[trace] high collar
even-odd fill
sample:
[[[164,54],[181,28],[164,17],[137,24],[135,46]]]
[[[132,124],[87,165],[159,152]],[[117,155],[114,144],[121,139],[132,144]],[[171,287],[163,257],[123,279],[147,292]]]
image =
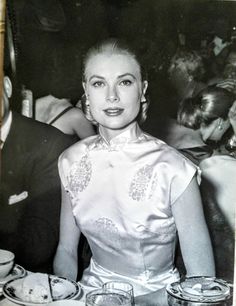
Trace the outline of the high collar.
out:
[[[101,142],[102,142],[108,146],[124,145],[129,142],[135,141],[141,136],[142,132],[137,122],[135,122],[133,123],[127,127],[127,129],[122,132],[118,135],[109,140],[106,139],[104,135],[102,135],[102,133],[100,129],[99,130],[100,138]]]

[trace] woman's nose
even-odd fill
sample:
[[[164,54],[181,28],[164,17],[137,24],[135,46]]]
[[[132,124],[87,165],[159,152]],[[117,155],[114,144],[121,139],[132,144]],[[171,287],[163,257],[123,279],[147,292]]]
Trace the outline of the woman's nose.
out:
[[[119,100],[119,98],[116,90],[115,87],[112,87],[108,89],[107,98],[105,99],[109,102],[113,102],[112,103],[120,101]]]

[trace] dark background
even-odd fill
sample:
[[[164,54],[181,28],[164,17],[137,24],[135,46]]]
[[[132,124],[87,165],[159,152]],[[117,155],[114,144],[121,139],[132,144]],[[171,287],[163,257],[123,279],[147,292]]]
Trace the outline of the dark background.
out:
[[[59,98],[70,98],[74,103],[82,96],[81,75],[81,62],[83,55],[87,48],[98,41],[107,37],[122,37],[128,40],[141,54],[149,76],[149,97],[151,101],[151,116],[171,114],[171,104],[169,98],[170,92],[166,70],[170,59],[178,46],[178,32],[186,34],[186,43],[190,48],[199,49],[203,39],[210,39],[214,33],[227,37],[236,25],[236,1],[196,0],[7,0],[9,18],[13,34],[14,45],[16,52],[16,74],[19,84],[24,85],[33,91],[34,99],[50,94],[54,95]]]

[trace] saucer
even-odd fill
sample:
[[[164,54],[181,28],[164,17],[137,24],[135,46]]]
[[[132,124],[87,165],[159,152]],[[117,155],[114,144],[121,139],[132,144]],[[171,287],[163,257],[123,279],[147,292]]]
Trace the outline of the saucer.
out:
[[[59,277],[54,275],[49,275],[49,279],[51,290],[52,301],[67,300],[74,299],[78,298],[81,293],[81,286],[74,281],[63,277]],[[26,305],[33,306],[39,305],[39,303],[28,302],[22,290],[22,282],[24,282],[24,278],[19,278],[17,279],[11,280],[4,284],[3,289],[3,295],[9,300],[14,303],[26,306]],[[41,301],[40,305],[46,304],[47,306],[48,302],[42,303]]]
[[[12,280],[22,277],[26,275],[26,271],[22,266],[15,264],[15,265],[10,273],[11,274],[8,274],[5,278],[1,278],[0,281],[0,295],[2,295],[2,288],[5,283],[11,280]]]

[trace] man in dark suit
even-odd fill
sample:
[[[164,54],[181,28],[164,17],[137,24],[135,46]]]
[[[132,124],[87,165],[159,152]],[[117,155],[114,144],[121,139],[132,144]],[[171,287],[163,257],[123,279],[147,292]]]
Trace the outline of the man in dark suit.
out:
[[[60,181],[57,166],[57,160],[62,151],[72,144],[71,139],[55,128],[50,126],[25,117],[9,109],[9,100],[12,94],[12,85],[10,79],[5,76],[3,81],[4,87],[2,101],[3,108],[2,110],[1,141],[1,171],[0,194],[0,248],[10,250],[15,253],[15,262],[30,271],[45,272],[52,273],[52,263],[58,242],[60,213]]]

